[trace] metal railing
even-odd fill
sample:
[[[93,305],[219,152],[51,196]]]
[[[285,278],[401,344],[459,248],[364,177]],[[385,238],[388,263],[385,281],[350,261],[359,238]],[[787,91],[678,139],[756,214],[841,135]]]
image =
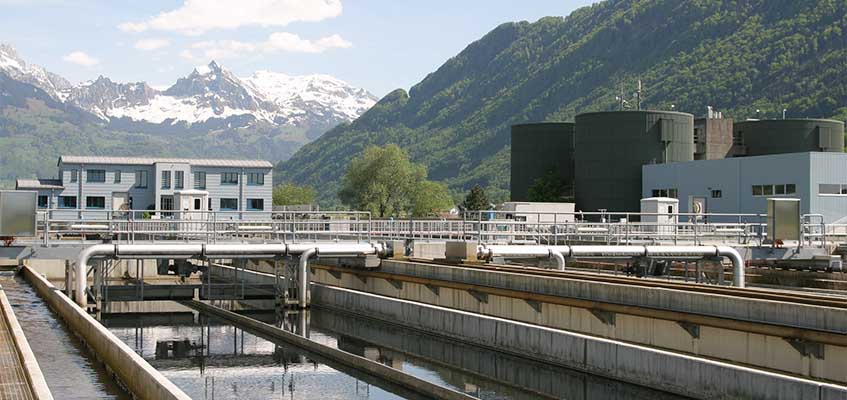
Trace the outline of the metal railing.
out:
[[[491,244],[519,243],[552,245],[588,243],[612,245],[639,244],[763,244],[768,238],[766,214],[687,214],[587,212],[556,213],[492,211],[470,212],[453,219],[373,219],[369,212],[349,211],[296,212],[232,211],[188,211],[154,210],[150,211],[76,210],[39,210],[37,221],[39,237],[45,245],[67,239],[101,242],[105,238],[117,243],[133,243],[137,241],[177,241],[215,243],[221,241],[308,241],[343,240],[370,241],[374,238],[392,240],[416,239],[439,240],[471,240]],[[847,239],[847,225],[825,224],[820,215],[804,215],[801,222],[802,243],[809,246],[842,243]]]

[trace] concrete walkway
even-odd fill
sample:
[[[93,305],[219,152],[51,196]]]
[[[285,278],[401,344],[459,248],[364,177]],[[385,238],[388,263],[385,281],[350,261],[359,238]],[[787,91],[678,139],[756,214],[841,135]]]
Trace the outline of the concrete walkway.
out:
[[[0,344],[0,399],[36,399],[27,379],[23,364],[17,350],[12,330],[7,322],[7,317],[5,307],[0,307]],[[0,296],[6,297],[5,295],[0,288]]]

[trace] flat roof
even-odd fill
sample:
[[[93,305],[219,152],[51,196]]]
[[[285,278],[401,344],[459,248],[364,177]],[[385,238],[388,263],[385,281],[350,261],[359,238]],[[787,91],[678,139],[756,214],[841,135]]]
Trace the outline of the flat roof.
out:
[[[57,179],[16,179],[16,189],[64,189],[64,187],[61,180]]]
[[[183,163],[196,166],[219,167],[269,168],[274,167],[270,161],[262,160],[211,159],[175,158],[143,157],[124,157],[102,156],[86,156],[64,155],[59,158],[59,163],[72,164],[94,164],[117,165],[152,165],[158,163]]]

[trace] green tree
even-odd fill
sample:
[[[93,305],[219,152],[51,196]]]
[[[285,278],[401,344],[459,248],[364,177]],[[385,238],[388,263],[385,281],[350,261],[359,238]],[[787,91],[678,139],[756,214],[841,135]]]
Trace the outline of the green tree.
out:
[[[436,182],[425,180],[417,184],[412,204],[411,215],[415,217],[421,217],[436,216],[442,211],[451,209],[454,205],[453,200],[446,185]]]
[[[566,181],[560,177],[556,171],[551,169],[547,171],[544,175],[536,179],[528,189],[528,200],[534,202],[563,202],[572,201],[572,195],[570,192],[570,188]]]
[[[273,204],[282,206],[289,205],[295,205],[314,204],[316,193],[313,187],[307,186],[302,186],[289,182],[274,187],[273,192]]]
[[[462,205],[466,211],[475,211],[486,210],[490,208],[490,204],[485,192],[480,185],[476,184],[470,191],[467,195]]]
[[[408,154],[395,144],[389,144],[383,147],[372,146],[368,148],[359,156],[352,160],[342,181],[339,197],[343,203],[354,209],[370,211],[380,218],[388,216],[398,216],[407,212],[414,208],[414,198],[420,182],[424,181],[426,176],[426,170],[423,166],[412,163],[409,159]]]

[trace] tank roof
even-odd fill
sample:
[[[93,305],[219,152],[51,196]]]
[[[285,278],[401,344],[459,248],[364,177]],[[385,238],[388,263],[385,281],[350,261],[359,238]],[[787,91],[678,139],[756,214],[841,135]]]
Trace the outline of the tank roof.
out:
[[[817,122],[834,123],[844,125],[844,121],[836,120],[832,119],[814,118],[788,118],[786,119],[751,119],[739,121],[736,121],[735,124],[754,123],[786,123],[813,122]]]
[[[534,126],[538,126],[551,125],[551,126],[558,125],[575,125],[575,122],[565,122],[547,121],[544,121],[540,122],[533,122],[521,123],[512,125],[512,127]]]
[[[582,113],[577,115],[576,117],[586,116],[601,115],[607,114],[610,115],[637,114],[669,114],[689,117],[694,118],[693,114],[675,111],[661,110],[624,110],[622,111],[617,110],[613,111],[599,111]]]

